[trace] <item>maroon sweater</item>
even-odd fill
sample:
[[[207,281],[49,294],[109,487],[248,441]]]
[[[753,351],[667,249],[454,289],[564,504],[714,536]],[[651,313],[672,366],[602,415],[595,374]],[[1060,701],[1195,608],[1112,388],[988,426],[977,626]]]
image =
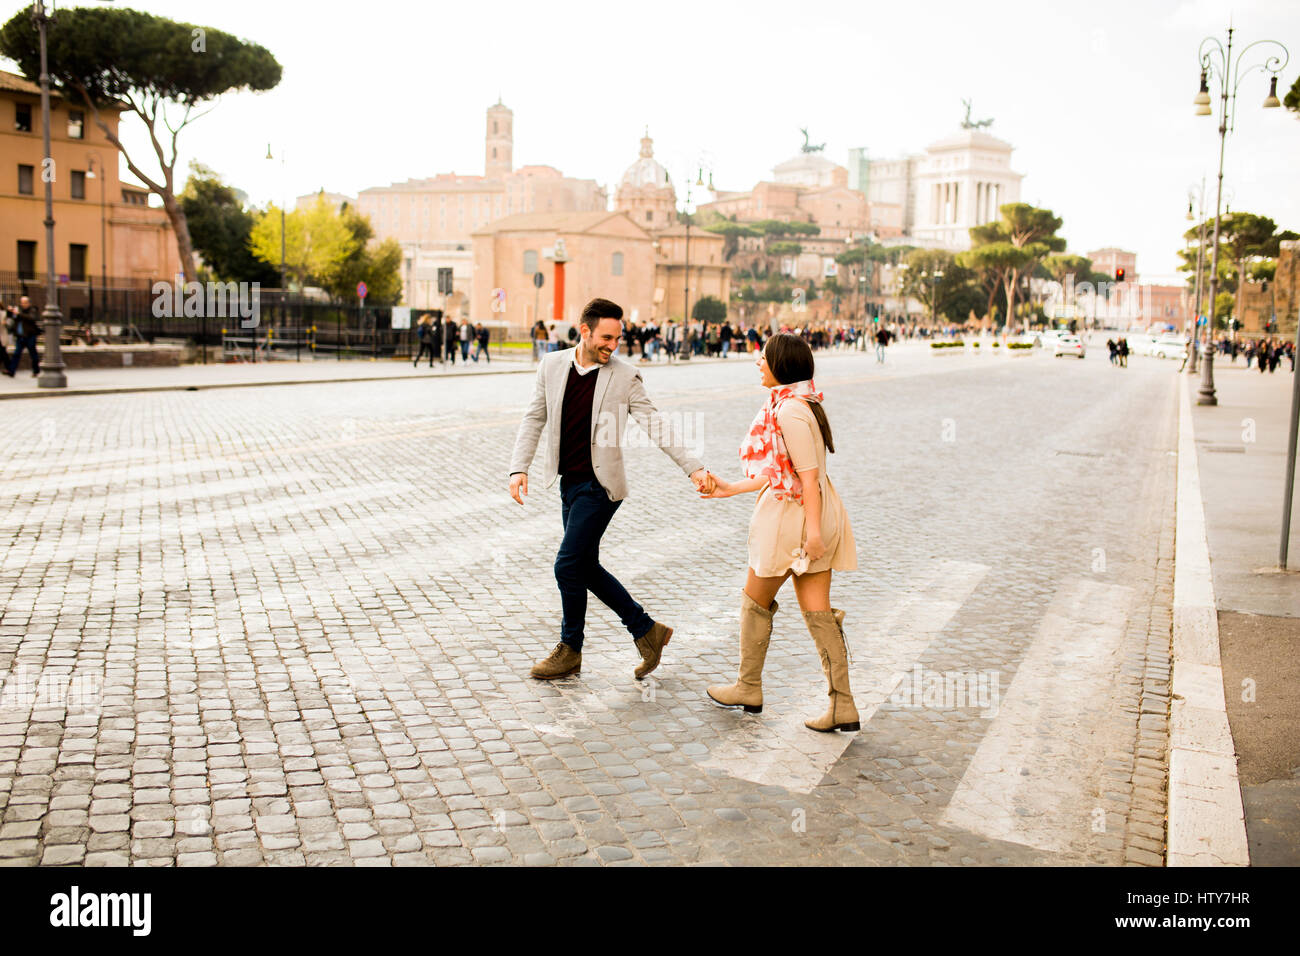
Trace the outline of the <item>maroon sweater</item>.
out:
[[[570,367],[562,404],[558,472],[572,480],[596,480],[591,457],[593,404],[596,380],[600,373],[599,369],[580,376],[575,367]]]

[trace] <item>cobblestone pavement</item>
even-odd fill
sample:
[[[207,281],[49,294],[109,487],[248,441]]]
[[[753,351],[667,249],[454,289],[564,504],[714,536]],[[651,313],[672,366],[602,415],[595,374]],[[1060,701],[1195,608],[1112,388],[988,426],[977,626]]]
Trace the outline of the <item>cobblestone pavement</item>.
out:
[[[881,368],[868,353],[818,359],[838,451],[829,467],[857,532],[860,570],[836,576],[833,603],[845,611],[862,732],[824,737],[801,727],[826,704],[820,666],[789,586],[782,594],[765,675],[765,711],[752,717],[710,705],[704,686],[735,677],[737,617],[751,499],[700,501],[669,459],[650,447],[629,451],[632,490],[605,538],[601,558],[675,636],[651,681],[632,680],[637,654],[611,614],[593,601],[581,676],[543,685],[526,672],[558,639],[559,601],[550,569],[561,530],[557,487],[534,489],[522,510],[506,496],[507,455],[532,384],[531,375],[84,397],[7,403],[0,472],[0,677],[0,861],[9,864],[401,864],[878,863],[885,864],[1160,863],[1163,855],[1175,410],[1172,366],[1152,360],[1116,370],[1103,360],[942,354],[901,346]],[[736,447],[763,396],[748,361],[646,370],[647,387],[665,412],[685,415],[712,470],[737,475]]]

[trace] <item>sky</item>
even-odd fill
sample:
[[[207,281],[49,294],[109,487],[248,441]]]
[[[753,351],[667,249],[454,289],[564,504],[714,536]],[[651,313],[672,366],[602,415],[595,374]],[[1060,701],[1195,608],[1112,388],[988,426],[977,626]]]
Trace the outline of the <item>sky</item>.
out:
[[[182,133],[180,171],[196,158],[260,205],[320,189],[354,195],[361,189],[448,172],[482,174],[485,109],[499,98],[514,111],[514,164],[546,164],[615,189],[647,126],[683,200],[685,179],[702,165],[720,190],[747,190],[800,150],[803,126],[831,159],[846,166],[848,149],[865,146],[876,159],[911,153],[958,130],[969,98],[976,118],[994,118],[990,133],[1013,144],[1012,167],[1025,175],[1020,199],[1055,211],[1073,253],[1113,245],[1136,252],[1144,280],[1173,276],[1187,223],[1188,191],[1205,179],[1208,215],[1212,215],[1218,158],[1217,118],[1194,116],[1201,40],[1237,28],[1233,51],[1254,40],[1278,40],[1293,54],[1278,83],[1280,96],[1300,71],[1299,0],[1100,0],[1087,4],[1013,0],[898,2],[824,0],[804,8],[787,0],[523,3],[505,2],[266,3],[247,0],[133,0],[134,8],[232,33],[267,47],[284,67],[283,80],[272,92],[231,94]],[[1224,178],[1225,207],[1272,216],[1282,228],[1300,229],[1300,119],[1288,110],[1263,110],[1268,78],[1260,71],[1241,75],[1235,132],[1229,134]],[[148,137],[138,122],[122,132],[128,150],[147,152]]]

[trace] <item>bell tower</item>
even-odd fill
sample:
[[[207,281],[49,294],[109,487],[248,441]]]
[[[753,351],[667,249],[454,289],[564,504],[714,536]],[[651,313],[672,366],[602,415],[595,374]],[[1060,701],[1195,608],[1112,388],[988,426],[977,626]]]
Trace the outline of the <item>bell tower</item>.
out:
[[[498,103],[487,108],[486,115],[485,156],[485,176],[490,179],[503,179],[512,172],[513,132],[513,112],[503,105],[499,98]]]

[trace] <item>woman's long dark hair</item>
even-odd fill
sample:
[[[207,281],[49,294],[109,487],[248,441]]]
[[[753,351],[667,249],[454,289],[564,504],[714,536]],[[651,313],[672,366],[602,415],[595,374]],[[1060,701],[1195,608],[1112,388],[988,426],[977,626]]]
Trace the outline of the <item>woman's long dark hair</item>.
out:
[[[814,372],[814,358],[810,346],[798,335],[783,332],[770,336],[764,348],[764,357],[772,374],[780,384],[785,385],[812,379]],[[835,451],[829,422],[820,402],[807,402],[818,424],[827,451],[831,454]]]

